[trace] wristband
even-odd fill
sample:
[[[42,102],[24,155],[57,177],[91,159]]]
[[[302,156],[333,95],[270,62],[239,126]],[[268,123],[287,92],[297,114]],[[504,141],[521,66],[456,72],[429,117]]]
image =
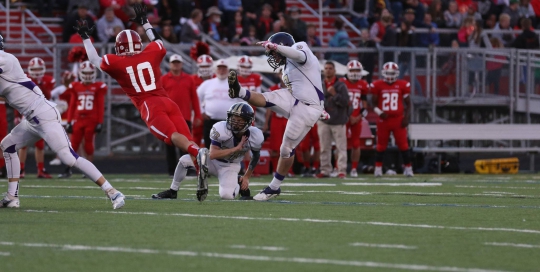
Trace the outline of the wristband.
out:
[[[375,107],[374,110],[375,113],[380,116],[380,115],[384,113],[382,110],[377,107]]]

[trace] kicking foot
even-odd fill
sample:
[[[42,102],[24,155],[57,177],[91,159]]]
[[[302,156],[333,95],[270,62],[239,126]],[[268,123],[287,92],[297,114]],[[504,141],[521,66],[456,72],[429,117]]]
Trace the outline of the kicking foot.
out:
[[[198,172],[198,180],[197,195],[197,199],[201,202],[205,200],[208,194],[208,184],[207,180],[208,174],[208,162],[209,152],[207,148],[200,148],[197,156]]]
[[[111,189],[109,189],[106,193],[112,203],[113,209],[118,209],[122,208],[125,204],[125,196],[119,191],[113,188]]]
[[[19,198],[6,193],[5,197],[1,200],[0,201],[0,208],[19,208],[20,206]]]

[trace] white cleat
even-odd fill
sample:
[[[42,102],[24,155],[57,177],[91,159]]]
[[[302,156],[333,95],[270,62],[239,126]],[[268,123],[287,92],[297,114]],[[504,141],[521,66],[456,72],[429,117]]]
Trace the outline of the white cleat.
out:
[[[208,164],[209,152],[207,148],[200,148],[197,157],[197,163],[199,167],[198,180],[197,195],[197,199],[201,202],[205,200],[208,194],[208,184],[207,180],[208,176]]]
[[[337,168],[332,169],[334,170],[328,175],[333,178],[334,178],[338,176],[339,174],[339,172]]]
[[[56,158],[52,160],[48,163],[51,165],[61,165],[62,163],[59,158]]]
[[[254,195],[253,200],[260,201],[266,201],[272,198],[279,196],[281,192],[281,190],[279,187],[277,190],[273,190],[269,187],[267,187],[259,193],[255,196]]]
[[[413,174],[412,166],[407,166],[409,167],[405,167],[404,171],[403,175],[404,173],[404,176],[409,177],[414,177],[414,172]]]
[[[374,174],[375,177],[382,177],[383,173],[382,171],[382,167],[375,167]]]
[[[0,201],[1,205],[0,204],[0,208],[19,208],[20,206],[19,198],[14,196],[9,195],[11,194],[6,193],[5,197]]]
[[[113,207],[113,209],[118,209],[122,208],[125,204],[125,196],[119,191],[113,188],[113,189],[108,190],[106,194],[110,199],[112,203]]]
[[[358,177],[358,173],[356,169],[352,169],[350,173],[350,176],[354,178]]]

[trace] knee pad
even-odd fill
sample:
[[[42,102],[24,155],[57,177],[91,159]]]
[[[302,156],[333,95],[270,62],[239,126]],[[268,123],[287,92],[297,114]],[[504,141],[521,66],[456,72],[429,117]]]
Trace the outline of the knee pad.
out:
[[[16,153],[17,151],[16,147],[16,143],[12,141],[11,134],[8,134],[0,143],[0,147],[4,153]]]
[[[71,167],[75,164],[77,159],[79,156],[74,150],[67,146],[62,148],[57,152],[57,154],[62,163]]]
[[[285,158],[290,158],[290,157],[295,155],[295,150],[297,149],[289,146],[288,146],[284,143],[283,143],[280,149],[280,157]]]

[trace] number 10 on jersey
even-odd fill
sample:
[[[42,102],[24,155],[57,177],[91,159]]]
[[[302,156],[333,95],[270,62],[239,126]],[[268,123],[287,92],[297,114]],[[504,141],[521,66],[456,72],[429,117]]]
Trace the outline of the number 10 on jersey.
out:
[[[145,92],[152,91],[156,89],[155,78],[153,70],[151,64],[148,62],[144,62],[137,65],[137,74],[134,73],[134,71],[133,66],[129,66],[125,68],[130,77],[133,86],[138,93],[142,91],[138,84],[136,78],[137,75],[138,77],[142,88]],[[147,83],[143,73],[144,70],[147,70],[150,77],[150,83]]]

